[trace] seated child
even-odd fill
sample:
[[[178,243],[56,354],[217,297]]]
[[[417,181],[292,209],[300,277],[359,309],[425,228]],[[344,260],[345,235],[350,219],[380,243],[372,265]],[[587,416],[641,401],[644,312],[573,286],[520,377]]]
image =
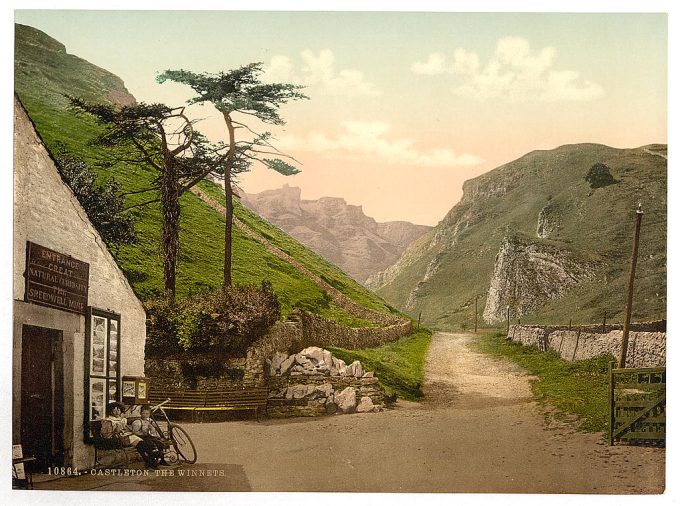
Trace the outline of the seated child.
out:
[[[151,411],[151,407],[147,404],[140,406],[140,418],[132,422],[132,431],[135,436],[139,437],[143,441],[139,444],[148,455],[153,464],[151,467],[156,467],[160,464],[165,466],[169,465],[164,459],[164,453],[165,447],[160,438],[153,435],[155,431],[150,421]]]
[[[109,438],[115,435],[127,440],[128,445],[135,447],[144,460],[147,466],[153,468],[157,467],[155,459],[151,458],[142,438],[132,433],[129,429],[126,418],[121,416],[125,405],[118,402],[111,402],[107,407],[107,417],[103,420],[101,433],[103,438]]]

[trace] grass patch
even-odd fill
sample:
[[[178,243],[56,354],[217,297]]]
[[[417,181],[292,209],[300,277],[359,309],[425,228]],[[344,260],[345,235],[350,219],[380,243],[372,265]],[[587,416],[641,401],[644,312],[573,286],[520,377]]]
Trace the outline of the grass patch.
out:
[[[359,350],[349,350],[334,347],[328,348],[334,355],[343,360],[348,364],[358,359],[365,370],[374,371],[388,394],[396,393],[398,397],[409,400],[415,400],[423,396],[421,389],[423,379],[425,358],[431,341],[432,333],[429,329],[423,328],[395,342],[375,348],[370,348]]]
[[[564,412],[578,416],[580,421],[578,429],[587,432],[606,432],[608,425],[609,408],[608,401],[608,363],[614,359],[610,354],[591,359],[572,362],[561,359],[555,351],[542,352],[536,347],[506,341],[504,334],[496,333],[483,334],[471,345],[478,350],[489,355],[506,357],[527,370],[538,378],[530,383],[536,399],[542,402],[548,402]]]
[[[331,302],[327,308],[322,308],[317,311],[319,315],[348,327],[357,328],[377,327],[381,327],[381,325],[374,323],[351,314],[341,307]]]

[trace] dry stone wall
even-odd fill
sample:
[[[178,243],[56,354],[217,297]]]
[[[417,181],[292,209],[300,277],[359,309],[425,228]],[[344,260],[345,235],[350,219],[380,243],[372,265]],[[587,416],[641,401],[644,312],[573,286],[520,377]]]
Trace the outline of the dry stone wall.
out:
[[[611,353],[615,358],[620,355],[623,331],[615,326],[607,326],[602,333],[602,326],[594,326],[574,327],[570,330],[566,327],[552,327],[512,325],[508,336],[509,340],[529,346],[537,346],[541,351],[554,350],[564,359],[570,361],[587,359]],[[662,322],[649,322],[633,325],[629,335],[629,343],[625,367],[664,367],[666,363],[666,332],[657,330],[662,327]]]
[[[357,349],[374,347],[395,341],[411,333],[413,329],[411,320],[401,320],[397,323],[384,327],[376,327],[354,328],[346,327],[315,314],[304,311],[296,311],[289,315],[289,320],[275,324],[267,334],[253,344],[247,353],[244,380],[244,384],[255,386],[264,384],[264,364],[266,359],[271,357],[274,352],[292,353],[308,346],[331,347],[339,347],[351,349]]]
[[[303,416],[315,416],[361,412],[376,412],[382,410],[385,399],[385,392],[372,372],[366,372],[359,361],[348,364],[332,355],[328,350],[312,346],[290,355],[276,352],[271,358],[267,358],[267,384],[269,388],[268,415],[274,417]]]

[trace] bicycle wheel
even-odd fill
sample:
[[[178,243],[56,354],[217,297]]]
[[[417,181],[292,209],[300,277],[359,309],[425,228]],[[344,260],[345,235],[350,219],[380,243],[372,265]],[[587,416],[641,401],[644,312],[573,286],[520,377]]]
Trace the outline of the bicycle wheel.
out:
[[[195,447],[188,434],[180,425],[170,424],[168,434],[178,455],[186,462],[191,464],[195,463],[197,459],[197,455]]]

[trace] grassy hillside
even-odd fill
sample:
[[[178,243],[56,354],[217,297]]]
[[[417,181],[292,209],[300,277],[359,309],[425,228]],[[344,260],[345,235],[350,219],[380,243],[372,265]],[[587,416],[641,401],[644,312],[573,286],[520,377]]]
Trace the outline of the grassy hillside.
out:
[[[415,260],[398,270],[398,275],[377,291],[389,302],[415,316],[421,310],[426,324],[441,328],[457,328],[474,325],[474,299],[479,296],[479,314],[483,311],[496,257],[504,237],[515,234],[530,238],[536,243],[546,242],[599,261],[602,266],[590,281],[580,283],[563,297],[548,303],[533,313],[522,317],[522,322],[553,323],[587,323],[600,321],[605,309],[613,321],[621,321],[631,252],[635,210],[638,201],[642,202],[644,211],[633,313],[634,320],[666,318],[666,174],[665,145],[654,145],[631,149],[619,149],[593,144],[566,145],[550,151],[536,151],[465,183],[463,198],[428,236],[405,253]],[[607,164],[617,183],[593,190],[584,178],[591,166],[598,162]],[[558,224],[547,238],[537,237],[538,215],[547,206]]]
[[[112,101],[118,103],[129,103],[134,100],[118,77],[66,52],[63,46],[43,33],[30,27],[16,25],[15,89],[50,151],[62,142],[69,151],[94,163],[97,153],[87,142],[97,133],[98,127],[90,120],[69,111],[63,94],[67,93],[94,101]],[[356,325],[366,324],[331,304],[323,291],[288,264],[266,251],[263,246],[234,229],[233,279],[236,284],[258,284],[265,279],[271,281],[286,314],[297,307],[317,312],[342,323]],[[187,192],[181,200],[181,240],[177,277],[177,292],[180,297],[204,288],[221,286],[222,275],[224,218],[197,197]],[[133,246],[123,246],[114,251],[114,255],[141,299],[145,300],[162,292],[163,283],[162,266],[159,249],[161,226],[160,203],[135,209],[139,243]],[[271,240],[360,304],[386,312],[390,311],[382,300],[331,265],[282,232],[238,205],[235,214],[248,225],[267,235]],[[114,169],[99,169],[101,177],[115,177],[127,192],[148,188],[156,175],[154,171],[119,166]],[[152,193],[129,195],[128,206],[150,200]],[[204,189],[215,192],[218,188],[206,183]]]

